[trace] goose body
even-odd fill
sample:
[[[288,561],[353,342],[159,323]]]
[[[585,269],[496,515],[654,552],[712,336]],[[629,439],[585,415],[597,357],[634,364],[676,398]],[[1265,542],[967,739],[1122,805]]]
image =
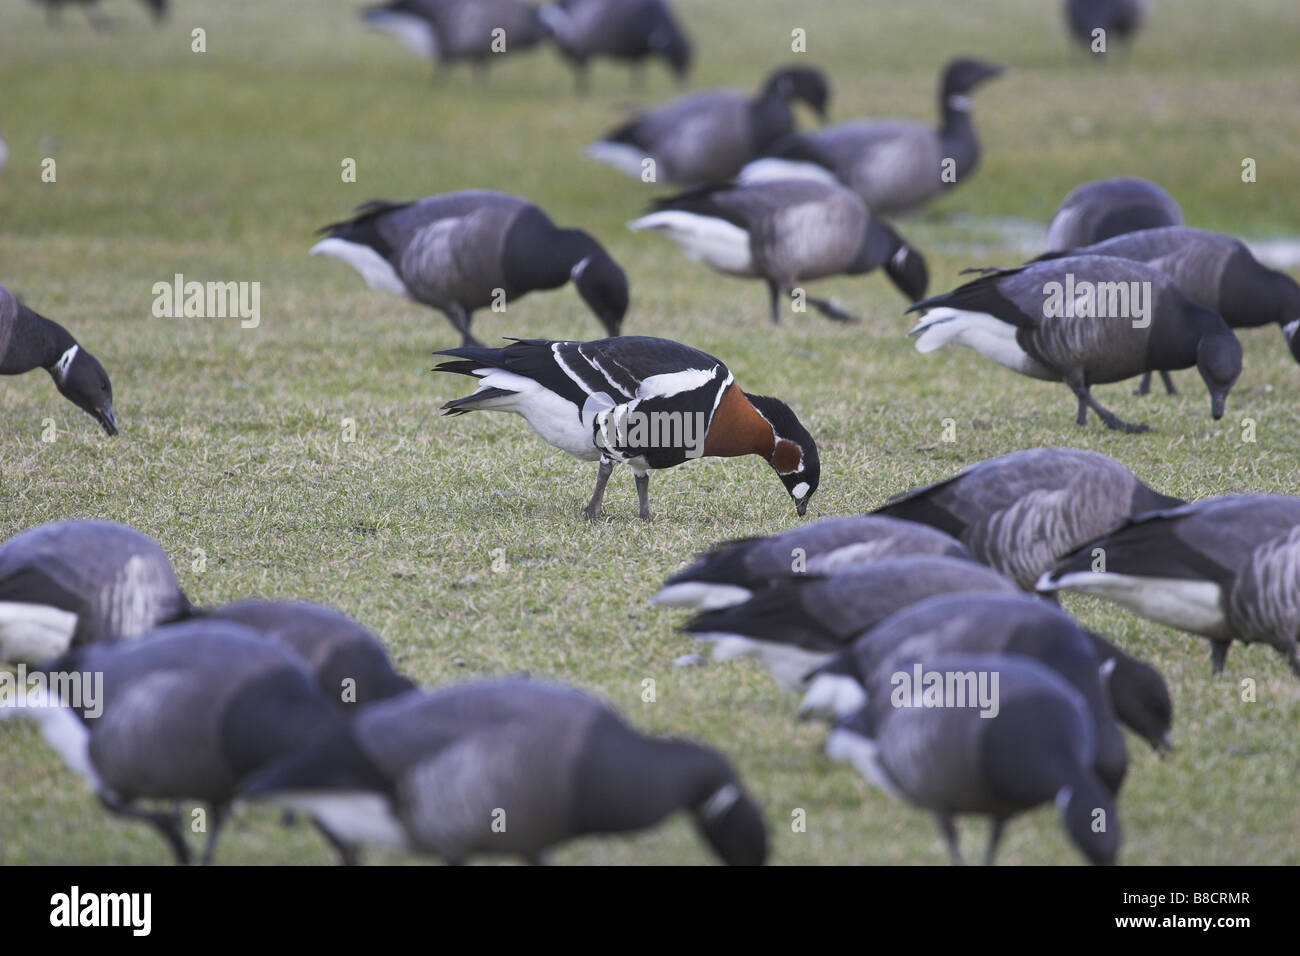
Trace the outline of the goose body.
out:
[[[454,357],[434,369],[476,377],[480,386],[472,395],[446,403],[442,410],[452,416],[476,410],[506,411],[520,415],[540,438],[580,460],[601,462],[596,488],[585,514],[592,519],[600,515],[605,485],[615,463],[627,463],[636,476],[641,518],[649,518],[648,490],[649,470],[673,467],[695,457],[731,457],[757,453],[771,464],[802,515],[819,482],[819,461],[815,442],[788,407],[777,399],[743,393],[724,363],[703,352],[670,340],[630,336],[583,342],[520,340],[502,349],[462,348],[435,353]]]
[[[539,12],[560,50],[573,67],[579,90],[586,89],[588,65],[593,58],[606,57],[628,62],[635,71],[648,58],[660,58],[673,71],[679,82],[684,82],[692,61],[692,45],[666,0],[561,0],[541,6]]]
[[[109,22],[97,12],[99,0],[32,0],[46,7],[48,23],[55,24],[65,6],[80,6],[92,28],[98,32],[109,28]],[[163,21],[168,14],[168,0],[141,0],[156,23]]]
[[[1295,585],[1300,576],[1300,497],[1254,494],[1215,497],[1143,515],[1063,560],[1037,582],[1040,592],[1075,591],[1105,598],[1144,618],[1211,639],[1213,672],[1221,672],[1231,641],[1269,644],[1284,656],[1293,673],[1300,677],[1297,637],[1300,632],[1300,592]],[[1105,553],[1105,566],[1095,571],[1087,552],[1099,548]]]
[[[472,683],[433,693],[416,692],[365,708],[349,726],[271,766],[247,782],[243,794],[312,812],[345,843],[376,844],[433,855],[455,864],[483,854],[515,856],[537,863],[552,846],[582,835],[619,833],[647,828],[679,809],[693,813],[706,840],[726,863],[759,865],[766,856],[766,834],[759,810],[745,795],[726,761],[711,750],[681,741],[653,740],[632,730],[607,706],[566,688],[528,681]]]
[[[1241,346],[1221,316],[1189,300],[1167,276],[1142,262],[1106,256],[1066,256],[984,276],[949,292],[916,304],[908,311],[929,310],[910,334],[916,338],[916,350],[926,354],[952,341],[970,347],[993,361],[1028,377],[1064,382],[1074,394],[1078,404],[1077,425],[1085,425],[1088,408],[1092,408],[1109,428],[1141,432],[1147,427],[1127,424],[1101,405],[1091,394],[1092,385],[1119,381],[1151,371],[1197,367],[1210,393],[1212,418],[1221,419],[1230,390],[1241,373]]]
[[[498,192],[474,190],[429,197],[412,203],[369,202],[357,208],[355,217],[322,228],[325,237],[310,252],[340,259],[357,270],[371,287],[406,296],[443,312],[462,337],[462,344],[478,345],[469,330],[473,312],[487,306],[505,305],[532,291],[556,288],[570,281],[610,334],[618,334],[629,301],[626,275],[593,238],[580,230],[558,228],[539,207],[523,199]]]
[[[780,180],[753,184],[705,187],[654,202],[652,212],[628,224],[633,231],[653,231],[678,244],[688,257],[735,277],[762,277],[768,284],[772,322],[780,321],[780,296],[791,297],[800,282],[841,274],[860,275],[881,267],[910,302],[923,297],[929,277],[923,257],[889,226],[874,216],[853,192],[838,185],[806,180]],[[829,318],[840,320],[854,319],[823,299],[805,298]]]
[[[1111,51],[1113,43],[1131,40],[1144,22],[1147,4],[1145,0],[1064,0],[1064,11],[1068,27],[1076,40],[1092,49],[1095,40],[1102,39],[1094,35],[1095,31],[1103,31],[1105,44],[1104,50],[1096,50],[1098,55]]]
[[[1182,226],[1183,218],[1181,208],[1166,191],[1153,182],[1132,178],[1114,178],[1088,182],[1076,187],[1065,197],[1049,224],[1046,248],[1050,251],[1062,252],[1092,245],[1122,234],[1169,226]]]
[[[705,611],[741,604],[763,589],[798,573],[826,574],[889,557],[919,554],[929,554],[970,559],[970,553],[953,537],[922,524],[875,515],[863,515],[822,519],[777,535],[724,542],[698,556],[691,565],[669,578],[651,601],[656,604]]]
[[[1078,548],[1120,527],[1136,514],[1179,505],[1182,500],[1160,494],[1143,483],[1122,464],[1100,453],[1070,448],[1033,448],[989,459],[967,467],[949,479],[896,495],[874,513],[929,525],[961,541],[975,558],[1009,577],[1026,590],[1033,590],[1040,576]]]
[[[496,56],[501,56],[536,46],[546,38],[546,30],[536,9],[522,0],[393,0],[367,8],[362,15],[367,25],[395,36],[415,53],[438,63],[469,61],[483,68]]]

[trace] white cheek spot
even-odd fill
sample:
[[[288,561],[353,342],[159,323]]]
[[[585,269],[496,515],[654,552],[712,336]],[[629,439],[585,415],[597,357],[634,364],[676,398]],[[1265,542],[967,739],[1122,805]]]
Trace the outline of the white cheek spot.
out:
[[[802,499],[808,494],[810,485],[806,482],[799,482],[791,491],[791,495],[796,499]]]

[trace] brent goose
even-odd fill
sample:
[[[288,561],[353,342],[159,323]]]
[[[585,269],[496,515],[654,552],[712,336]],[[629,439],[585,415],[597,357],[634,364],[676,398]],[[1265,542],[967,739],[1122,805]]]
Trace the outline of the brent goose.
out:
[[[895,286],[913,303],[924,296],[929,279],[925,259],[896,232],[873,214],[855,193],[838,185],[805,180],[779,180],[747,185],[703,187],[653,202],[653,212],[628,224],[633,231],[655,231],[679,245],[690,259],[702,261],[715,270],[737,277],[763,277],[769,290],[771,321],[780,322],[780,297],[791,298],[802,281],[837,275],[862,275],[882,266]],[[805,296],[806,301],[832,320],[857,322],[857,318],[825,300]]]
[[[1191,302],[1166,275],[1143,263],[1111,256],[1069,256],[993,273],[915,305],[907,311],[930,310],[912,331],[917,351],[928,354],[953,340],[1024,376],[1065,383],[1077,397],[1077,425],[1084,426],[1090,406],[1109,428],[1133,432],[1147,431],[1147,426],[1125,423],[1091,396],[1092,385],[1121,381],[1152,370],[1173,370],[1196,366],[1210,394],[1212,418],[1221,419],[1228,395],[1242,371],[1242,349],[1231,329],[1217,313]]]
[[[319,231],[326,235],[310,251],[342,260],[358,271],[370,287],[406,296],[441,311],[462,337],[462,345],[480,345],[469,332],[473,311],[485,307],[500,308],[531,291],[553,289],[572,281],[583,299],[610,334],[617,335],[628,306],[628,278],[597,241],[581,230],[558,228],[537,205],[500,192],[475,190],[434,196],[408,203],[373,201],[360,205],[352,219],[330,224]]]
[[[690,566],[670,577],[652,599],[653,604],[706,611],[742,603],[764,588],[798,573],[825,574],[888,557],[916,554],[931,554],[970,559],[969,551],[953,537],[922,524],[875,515],[825,518],[770,537],[747,538],[723,542],[698,556]]]
[[[532,681],[470,683],[434,693],[413,693],[365,708],[348,727],[335,727],[326,738],[267,767],[246,782],[241,796],[266,799],[311,813],[346,844],[370,844],[430,854],[455,865],[478,855],[507,855],[538,863],[550,847],[583,835],[624,833],[651,827],[680,809],[691,812],[701,835],[726,864],[760,865],[766,857],[766,831],[760,809],[746,796],[733,770],[719,753],[686,741],[651,739],[632,729],[610,708],[574,690]]]
[[[961,541],[976,559],[1015,580],[1023,589],[1033,590],[1040,575],[1081,546],[1122,526],[1133,514],[1181,505],[1182,501],[1153,491],[1116,460],[1095,452],[1060,447],[1027,449],[973,464],[948,479],[894,496],[874,513],[931,525]]]
[[[0,659],[41,665],[66,651],[70,646],[138,637],[159,625],[184,618],[193,612],[166,553],[152,538],[132,528],[108,521],[77,520],[49,523],[29,529],[0,544]]]
[[[1075,38],[1098,57],[1110,52],[1115,41],[1129,41],[1142,25],[1147,5],[1146,0],[1065,0],[1064,11],[1068,27]],[[1104,45],[1099,48],[1095,44],[1100,40]]]
[[[652,57],[659,57],[670,67],[680,84],[685,82],[692,60],[692,46],[666,0],[561,0],[541,6],[539,13],[563,55],[574,68],[576,85],[580,92],[587,89],[590,60],[602,56],[629,62],[634,82],[640,82],[643,61]]]
[[[902,688],[889,686],[890,674],[876,678],[887,682],[869,689],[869,704],[833,729],[825,747],[830,758],[853,766],[883,792],[935,815],[954,863],[962,863],[954,818],[965,813],[990,817],[992,831],[983,862],[991,865],[1006,822],[1017,814],[1054,800],[1068,837],[1093,864],[1114,864],[1122,837],[1114,797],[1095,772],[1097,744],[1092,715],[1084,698],[1057,673],[1028,657],[972,654],[939,656],[914,665],[922,668],[925,680],[935,676],[946,683],[983,677],[990,687],[997,677],[996,716],[977,706],[927,706],[910,697],[897,706],[891,699]]]
[[[178,807],[167,813],[134,807],[137,799],[196,800],[208,803],[207,838],[202,863],[210,863],[239,780],[276,757],[303,749],[312,739],[344,721],[319,692],[299,659],[234,623],[196,620],[165,626],[137,641],[82,646],[49,663],[44,672],[69,677],[64,683],[75,688],[71,675],[102,675],[102,693],[95,698],[53,700],[30,693],[24,701],[0,706],[0,716],[33,719],[70,768],[88,781],[106,810],[151,823],[165,837],[179,864],[190,859]]]
[[[463,348],[435,352],[457,359],[439,364],[434,370],[474,376],[480,384],[473,394],[441,406],[450,416],[480,409],[518,413],[542,439],[580,460],[600,462],[595,491],[584,513],[594,520],[600,513],[606,484],[615,463],[626,462],[634,473],[642,519],[651,518],[648,497],[649,470],[673,467],[693,458],[758,454],[770,463],[802,516],[819,483],[820,469],[816,443],[789,407],[778,399],[744,393],[722,361],[689,346],[658,338],[631,336],[581,342],[519,339],[503,349]]]
[[[374,28],[394,35],[415,53],[433,61],[436,69],[447,62],[468,61],[482,72],[493,58],[533,47],[547,39],[547,31],[536,9],[522,0],[390,0],[362,11],[363,21]]]
[[[793,691],[802,688],[809,673],[851,644],[855,638],[901,608],[936,594],[984,591],[1014,591],[1015,585],[1002,575],[968,560],[930,555],[892,557],[826,575],[794,575],[759,592],[744,603],[698,614],[681,629],[712,644],[714,660],[756,656],[780,685]]]
[[[960,58],[947,63],[939,84],[940,126],[936,129],[924,124],[900,120],[863,120],[808,133],[794,133],[773,143],[766,151],[767,158],[757,160],[741,173],[742,181],[792,177],[836,180],[854,190],[877,215],[893,215],[915,209],[971,176],[979,160],[980,148],[971,116],[971,93],[982,84],[1004,73],[1003,67],[976,59]]]
[[[245,626],[294,653],[304,661],[323,694],[341,710],[350,711],[370,703],[399,695],[416,687],[412,681],[396,671],[382,643],[362,625],[334,609],[304,602],[248,600],[201,612],[204,619],[229,621]]]
[[[97,12],[99,0],[34,0],[46,7],[47,23],[55,25],[63,8],[72,5],[79,5],[93,29],[99,33],[109,28],[109,21]],[[168,0],[140,0],[149,10],[154,22],[158,23],[165,19],[168,11]]]
[[[645,174],[647,158],[654,161],[655,180],[688,185],[702,185],[729,179],[773,142],[795,129],[790,100],[802,100],[824,119],[829,93],[824,75],[812,67],[785,68],[772,74],[756,97],[732,90],[714,90],[688,95],[639,116],[590,146],[586,154],[639,179]]]
[[[60,325],[39,315],[21,303],[4,287],[0,285],[0,375],[18,375],[41,367],[48,371],[61,394],[98,421],[109,436],[116,435],[118,430],[113,405],[112,387],[108,375],[97,359],[87,351]]]
[[[1300,592],[1294,584],[1300,577],[1300,498],[1280,495],[1252,494],[1216,497],[1142,515],[1120,529],[1087,545],[1040,578],[1039,591],[1075,591],[1105,598],[1147,619],[1211,639],[1213,673],[1222,672],[1231,641],[1269,644],[1284,656],[1291,671],[1300,678],[1297,636],[1300,632]],[[1104,568],[1095,569],[1097,548],[1104,554]]]
[[[1084,183],[1076,187],[1065,197],[1049,224],[1046,245],[1047,251],[1062,252],[1094,244],[1125,233],[1168,226],[1183,225],[1183,217],[1180,207],[1167,192],[1153,182],[1135,178],[1111,178]]]

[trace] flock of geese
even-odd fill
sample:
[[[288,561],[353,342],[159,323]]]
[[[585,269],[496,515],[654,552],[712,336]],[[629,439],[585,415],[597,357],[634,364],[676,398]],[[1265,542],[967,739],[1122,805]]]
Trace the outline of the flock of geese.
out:
[[[870,514],[823,519],[774,536],[721,543],[669,577],[652,601],[694,612],[682,629],[711,645],[715,661],[754,656],[783,688],[803,694],[797,716],[827,722],[826,752],[890,794],[933,815],[958,863],[957,816],[989,818],[991,863],[1007,820],[1054,801],[1067,836],[1089,862],[1116,863],[1122,844],[1117,798],[1129,768],[1123,725],[1159,752],[1171,749],[1172,697],[1160,672],[1075,622],[1057,603],[1060,591],[1096,595],[1140,616],[1210,640],[1215,674],[1233,642],[1270,644],[1300,678],[1300,498],[1246,493],[1187,502],[1161,494],[1103,454],[1040,447],[981,462],[940,483],[900,493]],[[190,859],[179,801],[204,802],[211,816],[201,860],[210,863],[232,806],[262,800],[303,813],[347,864],[367,845],[430,854],[453,864],[488,853],[541,862],[549,849],[575,836],[637,831],[683,809],[721,861],[757,865],[769,855],[764,815],[724,756],[705,746],[642,736],[606,705],[570,688],[517,678],[422,690],[392,664],[379,637],[334,609],[299,602],[252,600],[210,609],[190,603],[162,546],[134,528],[80,519],[32,527],[0,545],[0,659],[31,666],[37,682],[0,700],[0,718],[29,718],[109,812],[154,825],[181,863]],[[973,174],[981,151],[970,112],[973,91],[1003,73],[999,65],[961,56],[941,72],[938,126],[868,119],[808,132],[796,127],[796,101],[825,117],[832,86],[817,68],[776,69],[752,95],[724,90],[690,94],[638,116],[592,143],[588,155],[640,178],[682,186],[628,226],[665,237],[716,272],[765,281],[772,322],[803,301],[836,322],[857,320],[837,303],[805,296],[805,281],[882,270],[921,317],[913,332],[919,353],[960,343],[1015,372],[1070,387],[1082,426],[1090,408],[1108,427],[1140,432],[1095,401],[1091,385],[1160,373],[1196,367],[1219,419],[1243,363],[1236,329],[1275,324],[1300,362],[1300,284],[1260,263],[1240,239],[1185,226],[1177,203],[1153,182],[1113,178],[1080,185],[1057,210],[1043,256],[1019,267],[989,270],[948,293],[929,297],[925,256],[880,217],[912,211]],[[534,202],[477,189],[406,202],[370,201],[324,229],[310,252],[345,261],[371,286],[439,309],[462,339],[436,370],[474,378],[477,390],[443,406],[449,416],[485,409],[519,414],[544,441],[599,468],[587,517],[599,517],[612,467],[626,463],[635,475],[641,518],[650,518],[649,473],[701,456],[762,456],[802,516],[821,479],[817,442],[784,401],[743,390],[723,361],[677,341],[620,334],[630,299],[628,274],[587,231],[558,225]],[[505,28],[512,53],[552,40],[573,65],[582,89],[592,58],[662,59],[683,79],[693,47],[664,0],[565,0],[536,9],[517,0],[394,0],[363,15],[439,61],[489,61],[493,30]],[[107,371],[69,332],[0,289],[0,375],[47,369],[61,393],[115,435],[118,425]],[[483,347],[471,334],[472,317],[504,289],[508,300],[571,283],[610,337],[589,342],[517,340],[501,349]],[[1146,286],[1149,319],[1044,309],[1043,289],[1064,283]],[[1068,0],[1070,30],[1086,42],[1099,29],[1122,41],[1141,23],[1141,2]],[[699,419],[698,443],[645,446],[621,426],[634,411]],[[986,709],[929,700],[921,675],[996,680]],[[103,681],[96,700],[68,692],[71,674]],[[898,697],[899,678],[916,673],[916,698]]]

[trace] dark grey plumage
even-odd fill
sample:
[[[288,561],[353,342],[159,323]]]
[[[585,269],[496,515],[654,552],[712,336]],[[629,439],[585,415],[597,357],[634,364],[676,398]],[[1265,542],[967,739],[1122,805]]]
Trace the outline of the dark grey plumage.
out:
[[[704,187],[653,202],[653,211],[628,225],[633,231],[655,231],[679,245],[687,256],[734,277],[763,277],[768,287],[772,322],[779,322],[781,297],[800,299],[795,290],[805,281],[836,275],[861,275],[882,267],[896,287],[913,303],[925,294],[929,275],[923,256],[887,224],[873,214],[855,193],[841,186],[808,180],[776,180],[752,184]],[[805,295],[801,297],[829,318],[841,321],[858,320],[831,303]]]
[[[1020,656],[952,655],[932,658],[924,663],[924,670],[944,677],[985,674],[988,683],[997,678],[997,714],[989,718],[972,706],[896,706],[888,676],[868,689],[869,704],[831,731],[826,750],[831,759],[850,764],[885,792],[935,815],[954,862],[961,863],[954,818],[965,813],[990,817],[992,828],[984,863],[991,863],[1007,820],[1047,801],[1055,801],[1068,837],[1093,864],[1114,864],[1119,854],[1121,834],[1115,799],[1095,773],[1096,745],[1092,716],[1082,696],[1058,674],[1035,661]]]
[[[1064,559],[1038,582],[1039,591],[1076,591],[1102,597],[1148,619],[1211,639],[1213,672],[1221,673],[1231,641],[1269,644],[1285,657],[1292,672],[1300,677],[1297,637],[1300,628],[1300,497],[1253,494],[1221,496],[1139,516],[1130,523]],[[1100,548],[1105,564],[1097,568],[1091,554]]]
[[[0,375],[19,375],[42,367],[49,373],[60,393],[96,420],[108,435],[116,435],[118,430],[113,403],[112,387],[108,375],[97,359],[82,347],[61,325],[41,316],[22,304],[4,287],[0,285]]]
[[[1077,398],[1077,425],[1086,425],[1087,408],[1092,408],[1109,428],[1145,432],[1147,426],[1127,424],[1105,408],[1091,394],[1092,385],[1119,381],[1153,370],[1166,371],[1196,366],[1210,394],[1212,418],[1222,418],[1228,394],[1242,372],[1242,347],[1220,315],[1190,301],[1167,276],[1142,262],[1105,256],[1070,256],[988,274],[948,293],[919,302],[908,311],[930,310],[912,331],[918,352],[928,353],[952,341],[967,345],[999,364],[1029,377],[1064,382]]]
[[[801,689],[809,672],[849,645],[855,637],[902,608],[935,594],[983,591],[1014,591],[1015,585],[1007,578],[978,564],[958,558],[922,555],[888,558],[824,576],[798,575],[771,585],[742,604],[697,614],[682,629],[712,643],[715,661],[756,655],[782,687]]]
[[[825,518],[772,536],[726,541],[701,554],[687,568],[669,577],[651,603],[704,611],[730,606],[748,600],[754,593],[799,573],[824,574],[841,571],[888,557],[925,554],[971,559],[968,550],[953,537],[923,524],[874,515]]]
[[[535,7],[521,0],[394,0],[365,9],[361,16],[368,25],[394,34],[414,51],[433,60],[435,66],[466,60],[483,72],[493,59],[535,47],[546,39],[547,31]]]
[[[0,545],[0,659],[43,664],[72,646],[140,637],[159,625],[187,617],[192,611],[165,550],[149,536],[125,525],[99,520],[75,520],[49,523],[24,531]]]
[[[1062,252],[1088,246],[1122,234],[1167,226],[1183,225],[1183,215],[1179,206],[1168,193],[1155,183],[1142,179],[1118,177],[1087,182],[1075,187],[1063,200],[1049,224],[1046,247],[1049,251]]]
[[[414,693],[368,707],[346,728],[335,728],[328,738],[267,768],[246,783],[243,796],[270,799],[311,812],[346,843],[379,843],[459,863],[483,854],[516,856],[535,863],[553,846],[578,836],[629,832],[652,826],[679,809],[691,812],[702,835],[725,863],[762,864],[766,855],[766,834],[760,810],[744,794],[732,769],[717,752],[683,741],[650,739],[631,729],[607,706],[570,689],[528,681],[471,683],[434,693]]]
[[[108,29],[110,21],[98,13],[99,0],[32,0],[46,8],[47,22],[52,26],[58,24],[63,7],[80,6],[92,28],[98,32]],[[168,11],[168,0],[141,0],[142,4],[147,8],[155,23],[159,23],[166,18]]]
[[[873,513],[930,525],[961,541],[976,559],[1008,576],[1026,590],[1033,590],[1039,577],[1064,557],[1093,540],[1119,528],[1135,514],[1180,505],[1182,500],[1158,493],[1139,480],[1124,465],[1100,453],[1070,448],[1033,448],[982,461],[963,469],[951,478],[895,496]]]
[[[502,308],[531,291],[553,289],[572,281],[585,302],[611,335],[618,335],[628,304],[627,276],[594,238],[580,230],[559,228],[534,204],[507,194],[482,189],[439,195],[408,203],[373,201],[360,205],[354,218],[334,223],[319,231],[326,235],[310,252],[340,259],[358,271],[371,287],[403,295],[441,311],[462,337],[462,345],[479,345],[470,333],[473,311],[489,306]]]
[[[673,72],[680,84],[685,82],[692,60],[691,43],[666,0],[560,0],[541,6],[539,13],[561,52],[574,68],[578,91],[585,92],[588,84],[588,68],[591,60],[602,56],[628,62],[632,68],[634,82],[640,81],[643,61],[656,57],[662,59]]]
[[[1147,4],[1145,0],[1065,0],[1064,12],[1069,29],[1075,39],[1089,48],[1099,58],[1112,51],[1116,43],[1130,42],[1144,22]]]

